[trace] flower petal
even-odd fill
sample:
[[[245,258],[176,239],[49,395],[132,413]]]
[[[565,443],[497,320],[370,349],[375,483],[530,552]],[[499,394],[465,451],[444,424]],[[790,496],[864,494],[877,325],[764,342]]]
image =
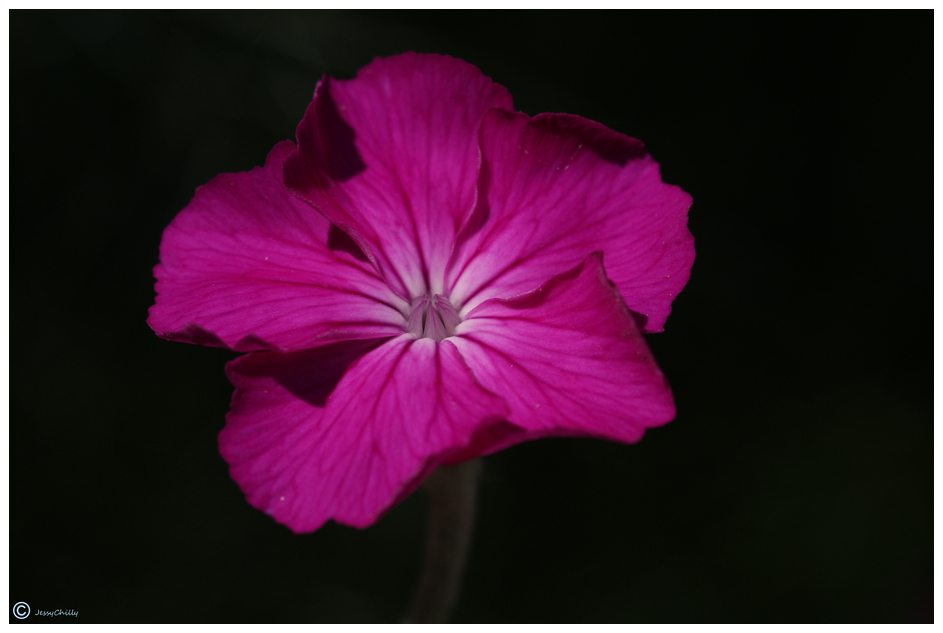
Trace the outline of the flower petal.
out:
[[[298,149],[285,163],[285,183],[294,193],[317,208],[354,238],[396,292],[406,298],[441,292],[444,271],[460,222],[473,208],[479,159],[476,135],[481,118],[490,107],[512,108],[510,93],[483,75],[476,67],[448,56],[409,54],[375,60],[347,82],[323,77],[297,131]]]
[[[287,141],[277,145],[267,157],[266,165],[245,173],[223,174],[198,189],[192,201],[165,230],[161,245],[161,263],[155,267],[157,298],[147,322],[163,338],[246,351],[262,349],[292,350],[337,341],[401,335],[408,305],[389,290],[347,236],[316,211],[289,194],[281,182],[281,162],[295,147]]]
[[[360,528],[373,523],[384,511],[410,493],[436,467],[470,443],[477,429],[499,421],[509,412],[504,402],[475,381],[452,343],[402,336],[379,345],[374,341],[346,342],[290,354],[260,353],[246,355],[227,364],[227,375],[237,388],[227,422],[219,437],[221,453],[230,465],[230,471],[251,504],[297,532],[310,532],[329,519]]]
[[[476,211],[461,230],[445,283],[451,298],[466,313],[491,297],[508,298],[532,290],[552,276],[580,263],[588,253],[598,250],[605,252],[606,270],[630,309],[642,317],[645,332],[662,331],[672,300],[687,282],[694,257],[693,239],[686,226],[690,197],[679,188],[661,182],[658,166],[646,153],[643,144],[578,116],[546,114],[530,119],[525,115],[491,110],[483,120],[480,135],[482,162]]]
[[[601,253],[594,253],[570,270],[532,292],[510,300],[492,299],[479,305],[457,329],[457,335],[453,340],[482,387],[505,398],[513,411],[506,421],[527,431],[527,435],[510,439],[516,441],[551,435],[586,435],[624,442],[639,441],[645,428],[663,424],[674,418],[675,410],[670,388],[654,360],[635,321],[603,269]],[[504,447],[509,437],[498,437]]]

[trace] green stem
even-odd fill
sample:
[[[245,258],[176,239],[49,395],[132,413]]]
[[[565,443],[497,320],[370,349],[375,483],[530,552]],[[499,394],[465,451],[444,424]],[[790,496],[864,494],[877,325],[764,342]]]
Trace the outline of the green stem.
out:
[[[424,564],[406,620],[407,623],[443,623],[447,621],[459,591],[474,521],[476,492],[481,465],[478,459],[438,469],[422,484],[430,496],[429,513],[427,527],[427,541]]]

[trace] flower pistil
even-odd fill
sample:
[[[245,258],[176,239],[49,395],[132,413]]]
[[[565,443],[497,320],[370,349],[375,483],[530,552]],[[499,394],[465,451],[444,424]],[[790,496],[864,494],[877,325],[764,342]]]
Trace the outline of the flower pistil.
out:
[[[445,296],[441,294],[417,296],[411,303],[411,312],[407,322],[406,331],[418,338],[431,338],[437,343],[448,337],[455,335],[455,329],[462,321],[456,310]]]

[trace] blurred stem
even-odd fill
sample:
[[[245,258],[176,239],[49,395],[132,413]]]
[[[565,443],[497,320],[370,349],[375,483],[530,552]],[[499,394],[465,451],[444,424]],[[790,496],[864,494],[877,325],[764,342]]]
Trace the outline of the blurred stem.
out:
[[[427,525],[427,540],[424,564],[405,623],[446,623],[458,594],[473,528],[476,496],[481,465],[478,459],[456,465],[438,468],[423,484],[430,496],[429,513]]]

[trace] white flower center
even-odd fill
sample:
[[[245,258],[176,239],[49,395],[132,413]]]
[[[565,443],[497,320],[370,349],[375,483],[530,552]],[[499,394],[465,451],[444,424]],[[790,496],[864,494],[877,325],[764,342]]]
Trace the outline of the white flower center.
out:
[[[437,342],[455,334],[455,329],[462,320],[450,302],[444,295],[437,294],[432,296],[426,294],[415,298],[411,303],[411,312],[407,324],[406,331],[418,338],[430,338]]]

